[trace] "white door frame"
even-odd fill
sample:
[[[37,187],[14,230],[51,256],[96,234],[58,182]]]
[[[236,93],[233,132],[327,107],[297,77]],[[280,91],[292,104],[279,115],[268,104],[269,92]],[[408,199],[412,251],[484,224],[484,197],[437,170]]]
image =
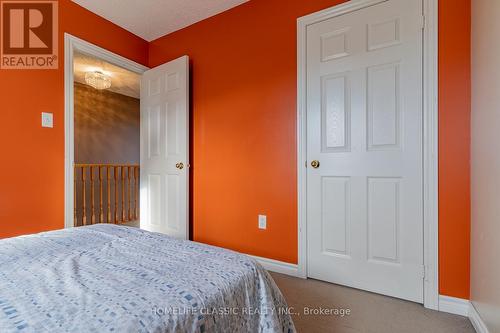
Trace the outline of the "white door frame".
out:
[[[439,297],[438,282],[438,0],[421,0],[423,13],[423,153],[423,164],[424,248],[424,307],[437,310]],[[307,26],[344,14],[384,2],[389,0],[352,0],[342,4],[299,18],[297,22],[298,46],[297,126],[298,150],[297,154],[298,186],[298,275],[303,278],[307,278],[307,216],[306,212],[307,194],[307,171],[306,162],[307,158],[306,143],[306,38]]]
[[[64,38],[65,60],[64,64],[65,102],[64,125],[65,123],[65,228],[69,228],[74,226],[74,202],[73,198],[74,188],[74,176],[73,172],[74,158],[74,84],[73,63],[75,50],[95,57],[128,70],[142,75],[149,68],[140,64],[83,40],[66,33],[65,32]]]

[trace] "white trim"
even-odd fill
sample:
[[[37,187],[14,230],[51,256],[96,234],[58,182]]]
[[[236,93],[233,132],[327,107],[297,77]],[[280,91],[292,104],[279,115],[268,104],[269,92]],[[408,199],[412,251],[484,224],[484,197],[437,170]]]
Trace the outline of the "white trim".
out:
[[[131,71],[140,74],[144,73],[149,68],[83,40],[66,33],[65,32],[64,38],[65,62],[64,60],[65,104],[65,118],[64,122],[65,126],[65,228],[73,227],[74,223],[74,206],[73,202],[74,180],[73,170],[74,158],[74,94],[73,87],[74,83],[73,70],[73,58],[74,50],[93,56]]]
[[[279,273],[284,274],[295,277],[299,277],[298,271],[298,267],[296,264],[292,264],[272,259],[265,258],[251,255],[247,255],[254,259],[262,265],[266,270]]]
[[[438,207],[439,203],[438,192],[438,108],[438,0],[423,0],[424,26],[423,48],[424,52],[423,77],[423,92],[424,96],[423,111],[424,118],[423,141],[424,154],[423,158],[424,184],[423,202],[424,206],[424,265],[425,269],[424,288],[424,307],[437,310],[439,301],[438,248]]]
[[[306,207],[307,201],[307,170],[306,165],[307,161],[306,138],[306,112],[307,108],[306,99],[306,33],[307,26],[312,18],[311,14],[306,17],[297,19],[297,114],[297,171],[298,185],[297,189],[298,195],[298,271],[300,278],[307,278],[307,211]]]
[[[489,333],[489,331],[486,325],[480,316],[473,304],[473,302],[470,302],[468,316],[473,326],[477,333]]]
[[[439,295],[439,311],[463,316],[468,317],[476,332],[479,333],[489,333],[488,329],[478,312],[471,301],[464,299],[447,296],[443,295]]]
[[[317,23],[321,21],[325,20],[348,13],[371,6],[384,2],[385,2],[390,0],[353,0],[325,9],[321,11],[304,16],[298,19],[299,24],[307,26],[308,25]]]
[[[439,295],[439,311],[463,316],[468,316],[470,304],[469,300],[441,295]]]
[[[423,71],[424,115],[423,143],[424,155],[423,159],[424,167],[424,264],[425,268],[424,289],[424,306],[431,309],[438,309],[439,304],[438,281],[438,123],[438,17],[438,0],[422,0],[425,19],[423,39],[424,57]],[[306,171],[305,163],[307,158],[306,149],[306,34],[307,26],[339,15],[387,1],[388,0],[352,0],[343,4],[299,18],[297,22],[297,54],[298,58],[297,69],[297,138],[298,146],[297,156],[298,184],[298,269],[299,277],[307,278],[307,237],[306,204]]]

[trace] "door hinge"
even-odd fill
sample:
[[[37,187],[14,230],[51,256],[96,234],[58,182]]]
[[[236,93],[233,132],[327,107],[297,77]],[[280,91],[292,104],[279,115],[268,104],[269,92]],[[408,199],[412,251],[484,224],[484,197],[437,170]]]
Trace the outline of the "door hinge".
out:
[[[425,281],[426,277],[426,266],[424,265],[422,265],[422,279],[424,279]]]
[[[422,15],[421,18],[421,29],[424,30],[426,25],[426,19],[425,15]]]

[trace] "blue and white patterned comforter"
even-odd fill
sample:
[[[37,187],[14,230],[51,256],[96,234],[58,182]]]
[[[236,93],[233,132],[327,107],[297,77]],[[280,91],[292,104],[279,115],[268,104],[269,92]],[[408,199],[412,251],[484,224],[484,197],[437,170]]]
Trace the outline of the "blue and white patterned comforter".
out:
[[[295,332],[291,317],[287,312],[285,300],[269,274],[252,258],[232,251],[193,242],[177,240],[170,237],[133,228],[102,224],[0,240],[0,332],[232,332]]]

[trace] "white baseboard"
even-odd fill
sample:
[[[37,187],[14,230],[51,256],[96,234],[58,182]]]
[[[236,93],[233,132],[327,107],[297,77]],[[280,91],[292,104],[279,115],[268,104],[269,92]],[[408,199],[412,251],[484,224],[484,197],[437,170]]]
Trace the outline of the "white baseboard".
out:
[[[292,276],[297,277],[299,276],[298,269],[298,265],[284,262],[272,259],[249,255],[251,257],[258,261],[266,270]]]
[[[469,300],[458,298],[441,295],[439,295],[439,311],[454,314],[465,316],[468,316],[470,304]]]
[[[460,315],[468,317],[471,322],[477,333],[489,333],[489,331],[479,314],[473,305],[469,300],[441,295],[439,297],[439,311],[454,314]]]
[[[473,304],[470,301],[469,311],[468,316],[471,322],[477,333],[489,333],[489,331],[487,327],[480,316]]]

